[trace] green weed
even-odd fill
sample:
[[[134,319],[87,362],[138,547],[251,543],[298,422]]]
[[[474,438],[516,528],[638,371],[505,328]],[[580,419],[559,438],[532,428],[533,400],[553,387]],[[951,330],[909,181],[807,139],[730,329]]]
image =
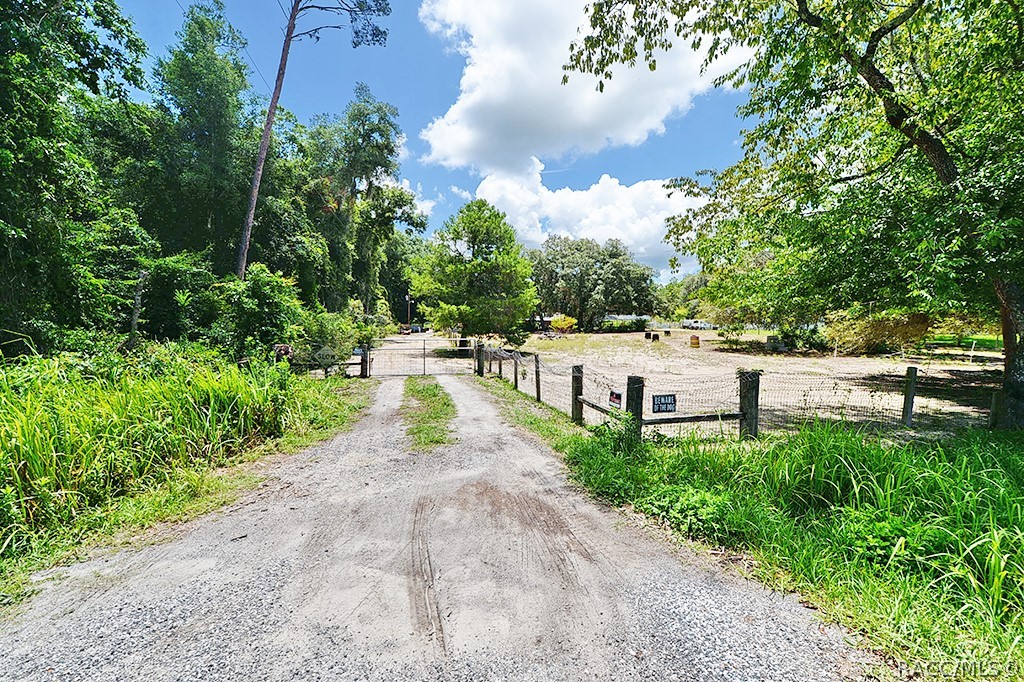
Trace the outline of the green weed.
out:
[[[433,376],[410,376],[405,379],[405,400],[403,414],[407,424],[407,433],[412,439],[415,447],[419,449],[428,449],[453,442],[451,422],[456,417],[456,408],[451,399]]]

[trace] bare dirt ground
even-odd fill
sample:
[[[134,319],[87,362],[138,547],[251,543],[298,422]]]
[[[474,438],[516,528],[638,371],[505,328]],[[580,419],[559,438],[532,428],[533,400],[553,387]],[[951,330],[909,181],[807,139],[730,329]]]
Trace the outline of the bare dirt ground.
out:
[[[781,422],[817,411],[823,417],[896,423],[900,417],[903,401],[903,386],[908,366],[918,367],[918,384],[915,410],[922,427],[939,431],[986,424],[992,393],[1000,385],[1002,354],[978,351],[970,363],[943,356],[913,357],[900,356],[848,357],[817,353],[751,353],[728,350],[714,331],[676,330],[656,343],[644,340],[644,333],[585,335],[572,335],[553,340],[531,339],[525,349],[540,353],[544,366],[540,380],[544,401],[568,413],[570,402],[570,366],[584,365],[585,397],[607,405],[610,390],[624,391],[627,374],[645,377],[649,393],[678,393],[681,414],[738,410],[737,370],[763,370],[761,405],[767,419]],[[533,395],[535,383],[532,362],[520,381],[520,389]],[[588,409],[584,414],[591,423],[601,420],[602,416]],[[690,348],[690,335],[700,336],[700,348]],[[651,410],[649,397],[645,410]]]
[[[7,680],[558,680],[840,680],[858,676],[866,655],[851,648],[840,629],[825,626],[792,595],[777,594],[676,547],[619,513],[597,505],[567,484],[563,465],[549,449],[505,423],[489,397],[468,378],[441,377],[458,408],[456,445],[426,454],[409,453],[400,413],[402,379],[383,380],[371,410],[354,431],[278,464],[267,483],[230,508],[179,527],[157,544],[108,554],[54,572],[20,614],[0,624],[0,678]]]

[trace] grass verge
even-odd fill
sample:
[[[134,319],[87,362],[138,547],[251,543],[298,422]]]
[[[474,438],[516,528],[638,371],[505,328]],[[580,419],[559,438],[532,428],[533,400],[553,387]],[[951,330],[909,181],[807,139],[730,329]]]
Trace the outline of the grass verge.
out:
[[[411,376],[406,378],[404,387],[405,397],[403,408],[403,416],[407,425],[407,433],[412,439],[415,448],[425,450],[453,442],[451,422],[456,417],[456,408],[450,397],[433,376]]]
[[[173,367],[158,372],[117,369],[117,373],[94,376],[66,361],[39,361],[0,370],[0,602],[0,607],[18,602],[30,588],[31,573],[79,556],[83,550],[102,544],[118,544],[157,522],[186,520],[231,502],[261,480],[246,463],[273,452],[291,452],[349,427],[369,401],[370,384],[353,380],[292,377],[271,365],[244,371],[232,366],[175,357]]]
[[[938,443],[887,444],[867,434],[827,424],[811,424],[798,433],[754,442],[710,441],[697,437],[635,440],[624,425],[614,423],[582,432],[556,411],[537,408],[506,384],[495,379],[480,381],[505,403],[513,420],[532,430],[565,455],[572,477],[598,498],[615,505],[629,505],[689,538],[742,551],[751,559],[756,577],[772,587],[799,592],[828,618],[859,632],[864,646],[884,653],[921,679],[1012,680],[1024,677],[1024,435],[968,432]]]
[[[630,333],[575,333],[566,335],[560,338],[550,339],[533,336],[524,344],[523,349],[532,352],[560,354],[574,356],[584,355],[617,356],[624,352],[637,353],[659,357],[671,356],[676,352],[667,338],[658,344],[644,338],[643,332],[632,332]]]

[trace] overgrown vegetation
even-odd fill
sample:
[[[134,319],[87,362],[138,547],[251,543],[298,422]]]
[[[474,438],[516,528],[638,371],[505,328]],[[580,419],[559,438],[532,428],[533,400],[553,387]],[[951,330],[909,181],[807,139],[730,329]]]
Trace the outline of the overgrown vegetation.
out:
[[[310,327],[323,329],[319,314],[346,316],[349,327],[369,328],[381,317],[387,323],[406,307],[380,289],[382,271],[391,285],[408,292],[408,264],[427,222],[410,192],[396,186],[401,136],[397,110],[360,85],[345,111],[301,124],[284,111],[272,133],[249,256],[254,265],[243,280],[235,275],[239,228],[245,221],[263,106],[250,93],[244,39],[227,21],[221,0],[203,0],[188,8],[174,44],[157,57],[149,83],[139,67],[146,48],[114,0],[72,0],[55,5],[33,2],[0,7],[0,241],[7,256],[0,264],[0,274],[8,284],[0,294],[0,356],[68,351],[85,335],[124,335],[136,329],[140,338],[201,341],[237,358],[311,336]],[[407,249],[386,249],[402,225]],[[132,102],[127,84],[147,92],[146,102]]]
[[[407,424],[407,433],[412,439],[415,448],[428,450],[436,446],[453,443],[451,422],[456,417],[456,408],[449,395],[432,376],[410,376],[405,379],[405,401],[403,407],[403,415]]]
[[[809,424],[797,434],[750,443],[689,438],[639,440],[621,419],[585,432],[572,430],[563,414],[537,410],[503,384],[491,380],[485,384],[510,403],[513,418],[538,433],[563,454],[573,477],[601,500],[617,505],[630,505],[687,537],[749,554],[757,576],[772,586],[799,591],[830,617],[860,632],[866,646],[883,651],[920,669],[934,661],[973,663],[961,667],[965,679],[984,670],[999,670],[1007,680],[1024,669],[1024,439],[1020,435],[971,432],[937,443],[888,444],[864,433],[830,424]]]
[[[252,480],[238,477],[223,479],[210,472],[264,447],[298,447],[347,426],[367,402],[365,386],[339,379],[325,381],[293,377],[286,366],[255,361],[241,369],[206,349],[169,344],[149,346],[130,356],[64,354],[51,358],[31,358],[0,368],[0,566],[6,583],[19,567],[36,567],[97,532],[109,532],[124,524],[143,525],[200,508]]]

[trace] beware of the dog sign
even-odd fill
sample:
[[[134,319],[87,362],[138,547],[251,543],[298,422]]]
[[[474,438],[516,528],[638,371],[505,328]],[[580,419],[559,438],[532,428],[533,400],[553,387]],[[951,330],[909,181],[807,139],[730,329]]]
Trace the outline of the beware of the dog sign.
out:
[[[609,398],[609,404],[613,407],[621,409],[622,405],[622,393],[617,391],[611,390]]]
[[[652,396],[652,409],[654,413],[676,413],[676,394],[664,394],[660,395],[656,394]]]

